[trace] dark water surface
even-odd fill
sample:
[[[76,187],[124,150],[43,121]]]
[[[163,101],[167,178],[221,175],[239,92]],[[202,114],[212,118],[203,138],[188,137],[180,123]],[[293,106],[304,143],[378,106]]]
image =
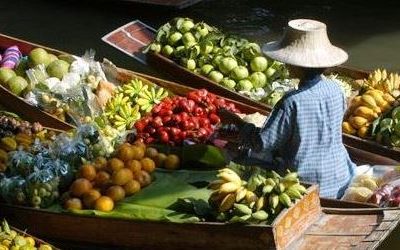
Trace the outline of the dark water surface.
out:
[[[400,71],[400,19],[398,15],[400,8],[400,1],[382,1],[370,3],[352,0],[348,1],[316,0],[291,1],[285,0],[208,0],[183,10],[176,10],[113,0],[13,0],[0,0],[0,32],[22,38],[80,55],[88,48],[95,48],[100,58],[105,56],[121,66],[141,71],[150,71],[138,63],[102,42],[100,38],[110,31],[132,20],[139,19],[155,27],[159,26],[175,16],[187,16],[213,24],[229,32],[240,34],[250,39],[263,43],[277,38],[289,19],[296,18],[315,18],[327,23],[330,37],[333,43],[342,47],[349,52],[350,58],[347,64],[358,68],[369,69],[380,67]]]

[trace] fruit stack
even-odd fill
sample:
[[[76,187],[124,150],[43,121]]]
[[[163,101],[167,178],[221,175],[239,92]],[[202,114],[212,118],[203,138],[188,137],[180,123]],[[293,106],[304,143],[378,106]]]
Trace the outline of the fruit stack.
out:
[[[232,90],[249,92],[253,90],[266,88],[269,83],[278,78],[285,78],[287,71],[283,64],[271,60],[270,62],[262,55],[260,46],[255,43],[250,43],[246,39],[225,35],[217,29],[202,22],[194,23],[190,18],[175,18],[158,29],[154,42],[149,46],[149,50],[163,55],[176,61],[189,70],[195,73],[200,74],[225,87]]]
[[[219,179],[210,183],[209,187],[214,190],[209,199],[209,204],[218,211],[217,220],[221,221],[236,222],[249,222],[258,223],[277,216],[282,209],[292,206],[293,202],[301,198],[307,191],[305,187],[300,184],[297,173],[291,172],[282,177],[274,171],[267,172],[267,178],[260,174],[252,175],[248,181],[243,181],[236,172],[229,168],[225,168],[220,170],[218,175]]]
[[[382,69],[378,69],[373,72],[369,74],[368,78],[363,80],[363,83],[368,86],[373,87],[371,88],[377,89],[396,97],[400,95],[400,75],[396,73],[388,73],[385,69],[381,70]]]
[[[348,111],[349,116],[347,120],[343,122],[342,126],[343,132],[352,135],[356,134],[362,138],[368,138],[371,134],[370,127],[373,121],[377,118],[383,113],[389,110],[392,106],[395,100],[393,96],[380,90],[374,89],[370,89],[358,97],[357,95],[352,101]]]
[[[4,219],[0,227],[0,250],[19,250],[17,249],[24,250],[50,250],[54,249],[50,245],[37,242],[33,237],[28,236],[24,234],[19,233],[11,228],[5,220]]]
[[[110,98],[106,105],[104,114],[109,123],[119,130],[123,130],[131,128],[135,122],[144,114],[150,112],[153,106],[161,102],[164,98],[168,96],[168,92],[165,89],[145,84],[139,79],[133,79],[133,80],[116,89],[112,98]]]
[[[4,172],[8,166],[6,164],[8,160],[8,153],[16,150],[21,147],[24,149],[28,149],[36,138],[44,139],[46,131],[44,131],[42,126],[38,123],[34,123],[32,124],[26,121],[22,121],[12,117],[4,115],[0,115],[0,172]]]
[[[378,120],[377,126],[375,126],[373,133],[377,142],[385,145],[390,146],[400,147],[400,107],[395,107]]]
[[[151,174],[157,167],[164,167],[170,169],[174,169],[178,167],[179,163],[179,158],[175,155],[167,155],[158,153],[156,149],[152,148],[146,148],[145,144],[138,141],[133,144],[125,143],[118,148],[114,157],[109,159],[102,157],[98,157],[93,163],[89,163],[82,165],[79,171],[78,178],[71,184],[69,192],[65,193],[63,199],[65,209],[94,209],[105,212],[113,210],[115,202],[122,201],[125,197],[133,195],[151,183],[152,179]]]
[[[198,142],[205,142],[213,132],[215,127],[220,121],[220,119],[217,114],[217,109],[224,108],[233,112],[239,113],[234,104],[226,102],[224,99],[217,97],[204,89],[189,92],[186,97],[174,96],[170,98],[166,98],[152,109],[151,114],[143,118],[135,123],[135,127],[137,131],[138,137],[143,139],[147,144],[160,142],[161,143],[173,145],[181,145],[183,141],[187,139]]]

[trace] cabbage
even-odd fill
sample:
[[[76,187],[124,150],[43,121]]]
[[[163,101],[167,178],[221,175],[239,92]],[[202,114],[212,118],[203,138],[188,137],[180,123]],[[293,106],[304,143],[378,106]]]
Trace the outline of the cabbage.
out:
[[[265,74],[261,72],[255,72],[250,75],[250,80],[255,88],[264,88],[267,82],[267,80]]]
[[[268,65],[268,62],[266,58],[262,56],[257,56],[252,59],[250,63],[250,68],[251,66],[252,71],[256,72],[260,72],[266,70]]]
[[[231,76],[233,79],[238,81],[247,78],[249,75],[249,73],[246,67],[242,66],[239,66],[235,68],[231,71]]]
[[[231,71],[238,66],[237,60],[231,57],[225,57],[223,58],[222,58],[218,66],[219,66],[220,71],[225,74],[227,74]]]
[[[218,83],[221,82],[222,78],[223,80],[223,74],[221,72],[217,71],[214,70],[213,72],[212,70],[208,76],[211,80]]]

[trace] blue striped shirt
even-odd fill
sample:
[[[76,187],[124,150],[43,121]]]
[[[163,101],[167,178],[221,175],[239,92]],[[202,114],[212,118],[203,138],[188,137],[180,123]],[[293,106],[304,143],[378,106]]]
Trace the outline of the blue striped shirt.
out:
[[[242,160],[250,164],[261,164],[265,166],[272,166],[277,170],[282,172],[286,169],[297,171],[302,181],[310,182],[319,184],[321,197],[339,198],[347,187],[354,173],[355,164],[351,161],[342,141],[342,121],[346,107],[346,100],[339,86],[333,82],[318,75],[302,83],[299,89],[286,94],[276,106],[262,128],[258,129],[254,125],[246,123],[241,130],[240,137],[243,144],[250,149]]]

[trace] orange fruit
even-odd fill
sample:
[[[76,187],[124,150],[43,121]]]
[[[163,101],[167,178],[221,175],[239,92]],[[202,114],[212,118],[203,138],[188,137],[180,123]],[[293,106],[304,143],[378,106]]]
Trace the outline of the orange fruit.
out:
[[[111,158],[108,162],[108,170],[112,171],[110,172],[115,172],[123,168],[124,168],[124,162],[121,160],[117,158]]]
[[[158,150],[154,148],[150,147],[148,147],[145,152],[145,157],[150,157],[148,158],[154,159],[158,154]]]
[[[92,189],[90,190],[84,194],[82,199],[85,207],[90,209],[94,208],[95,203],[97,199],[101,197],[101,193],[97,190],[96,189]]]
[[[114,202],[120,201],[121,200],[125,198],[125,189],[120,186],[116,185],[108,188],[106,192],[106,196],[110,197]]]
[[[94,166],[90,164],[85,164],[80,168],[79,173],[80,177],[84,178],[90,181],[94,180],[96,176],[96,170]]]
[[[145,150],[142,148],[138,146],[132,146],[131,148],[133,152],[133,159],[137,160],[141,160],[144,156],[145,154]]]
[[[64,208],[68,210],[81,210],[82,208],[82,203],[80,199],[78,198],[70,198],[66,200],[64,204]]]
[[[143,170],[141,170],[139,174],[136,175],[136,179],[140,184],[141,187],[144,187],[150,184],[152,179],[149,173]]]
[[[146,144],[139,140],[136,141],[132,144],[135,146],[137,146],[143,149],[144,152],[146,149]]]
[[[92,189],[92,185],[90,181],[84,178],[79,178],[74,181],[70,187],[71,195],[75,197],[80,197],[85,193]]]
[[[164,153],[160,153],[153,159],[157,168],[161,168],[165,166],[164,165],[165,160],[167,157]]]
[[[107,166],[107,159],[105,157],[101,157],[101,156],[95,159],[94,165],[97,171],[98,170],[102,170],[106,168]]]
[[[140,171],[142,167],[140,161],[136,160],[131,160],[126,163],[126,168],[130,169],[134,175]]]
[[[95,209],[100,211],[107,212],[112,211],[114,207],[114,203],[112,199],[109,197],[105,196],[101,196],[100,198],[96,200],[95,205]]]
[[[155,169],[155,164],[153,160],[149,158],[145,157],[147,158],[143,158],[140,162],[143,170],[147,171],[149,173],[153,172]]]
[[[124,185],[129,181],[133,179],[133,175],[132,171],[127,168],[123,168],[113,173],[111,178],[114,185],[120,185],[120,186]]]
[[[109,183],[111,179],[111,178],[110,174],[104,171],[99,171],[96,176],[95,180],[94,180],[97,186],[101,186]]]
[[[118,149],[117,157],[121,160],[125,162],[126,162],[133,159],[134,157],[134,153],[135,153],[131,146],[123,146]]]
[[[173,154],[169,154],[171,155],[168,155],[164,162],[164,166],[166,169],[173,170],[178,168],[180,164],[180,160],[178,156]]]
[[[124,189],[127,196],[131,195],[140,191],[141,187],[139,182],[136,180],[133,179],[131,180],[123,186]]]

